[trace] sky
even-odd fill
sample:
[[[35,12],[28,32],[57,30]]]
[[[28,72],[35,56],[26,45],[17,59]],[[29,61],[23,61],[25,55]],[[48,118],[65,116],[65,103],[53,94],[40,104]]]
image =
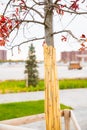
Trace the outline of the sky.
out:
[[[54,24],[54,31],[58,31],[59,29],[59,31],[63,29],[67,29],[72,30],[72,31],[75,35],[75,36],[79,37],[83,34],[85,34],[87,37],[87,19],[86,15],[81,16],[77,16],[69,14],[65,14],[64,16],[59,16],[55,14],[53,15],[55,15]],[[65,34],[58,34],[60,35],[55,35],[54,40],[54,42],[56,50],[56,56],[57,60],[60,60],[60,55],[62,51],[73,51],[77,50],[81,47],[79,43],[70,37],[68,41],[66,42],[61,42],[61,35],[67,35]],[[27,56],[28,56],[28,52],[30,43],[28,44],[24,44],[20,46],[20,52],[18,52],[18,47],[16,47],[12,50],[14,51],[9,50],[4,47],[0,47],[0,49],[6,49],[7,51],[7,59],[17,60],[21,59],[26,60]],[[32,42],[35,48],[37,60],[42,60],[44,59],[43,52],[43,48],[42,43],[43,45],[43,39],[42,41],[38,41]],[[43,37],[44,33],[44,29],[43,27],[33,26],[30,28],[29,29],[29,36],[33,36],[31,35],[34,34],[39,37],[41,34]],[[23,38],[22,34],[20,34],[18,38],[17,40],[16,38],[16,42],[20,42]],[[1,14],[2,12],[2,10],[0,10]],[[0,0],[1,3],[2,0]],[[28,33],[27,31],[26,33]]]

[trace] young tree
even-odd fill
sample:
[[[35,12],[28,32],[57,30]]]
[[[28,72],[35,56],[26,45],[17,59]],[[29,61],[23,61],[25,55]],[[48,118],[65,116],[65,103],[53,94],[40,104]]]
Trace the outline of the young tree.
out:
[[[86,44],[87,42],[86,30],[85,32],[83,27],[85,20],[86,22],[87,16],[86,18],[87,13],[87,9],[86,0],[75,0],[71,1],[67,0],[8,0],[7,2],[6,0],[5,8],[3,12],[0,17],[0,45],[3,46],[5,45],[6,47],[11,48],[13,49],[16,45],[16,47],[18,46],[18,50],[20,49],[19,47],[21,44],[28,43],[32,41],[41,40],[45,39],[44,43],[47,43],[48,46],[55,46],[54,41],[56,37],[62,33],[62,35],[60,36],[61,41],[70,43],[74,38],[75,42],[73,43],[78,42],[80,46],[79,50],[83,50],[87,48]],[[38,28],[37,32],[33,31],[34,30],[30,27],[36,26],[38,26],[42,29],[42,33]],[[22,37],[19,40],[18,45],[17,43],[15,39],[18,37],[21,32],[21,36],[24,36],[24,40]],[[57,123],[54,127],[53,124],[50,129],[50,123],[49,125],[49,130],[54,129],[52,130],[57,130],[56,127]],[[75,24],[74,22],[78,15],[79,18],[77,26],[75,21]],[[81,21],[82,15],[84,19],[82,22],[82,27],[81,25]],[[74,24],[73,28],[70,27],[70,24],[74,23],[72,24]],[[53,122],[51,123],[55,124],[55,121],[53,117]],[[55,114],[55,110],[53,107],[53,111]],[[37,34],[39,30],[39,37]],[[58,44],[59,42],[59,36],[58,39]],[[58,128],[58,130],[62,129],[60,128]],[[3,3],[0,4],[3,5]],[[81,29],[81,30],[79,29],[80,27]],[[43,34],[45,35],[40,35]]]
[[[35,49],[32,43],[29,48],[29,52],[27,60],[26,59],[25,72],[27,77],[26,80],[26,84],[27,86],[31,86],[31,85],[35,87],[37,85],[38,81],[38,73],[37,66],[38,68],[37,64],[35,52]]]

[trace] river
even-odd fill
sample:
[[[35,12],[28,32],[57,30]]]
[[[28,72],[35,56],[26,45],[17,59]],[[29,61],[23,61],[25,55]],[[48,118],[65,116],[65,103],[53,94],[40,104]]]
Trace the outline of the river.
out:
[[[1,63],[0,66],[0,80],[9,80],[14,79],[16,80],[25,79],[25,75],[24,73],[25,67],[25,63],[19,62],[21,63]],[[87,64],[83,65],[83,68],[80,70],[68,70],[68,65],[66,64],[58,64],[57,67],[58,73],[58,77],[59,79],[72,78],[87,78]],[[44,78],[44,65],[43,63],[39,63],[38,66],[39,78],[42,79]]]

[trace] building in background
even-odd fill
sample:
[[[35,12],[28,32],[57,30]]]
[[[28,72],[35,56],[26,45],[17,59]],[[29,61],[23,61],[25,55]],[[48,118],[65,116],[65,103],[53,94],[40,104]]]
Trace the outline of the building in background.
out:
[[[7,51],[5,50],[0,50],[0,61],[4,61],[7,60]]]
[[[69,51],[64,52],[66,51],[62,52],[61,53],[61,61],[64,62],[69,62],[74,61],[78,62],[82,61],[87,62],[87,50],[83,51],[73,51],[67,52]]]

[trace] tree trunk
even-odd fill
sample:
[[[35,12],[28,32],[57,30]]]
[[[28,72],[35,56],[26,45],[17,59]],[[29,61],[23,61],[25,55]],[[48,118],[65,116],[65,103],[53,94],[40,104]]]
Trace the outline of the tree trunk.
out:
[[[57,77],[56,62],[56,56],[54,46],[53,32],[53,12],[52,8],[48,8],[50,7],[48,6],[52,4],[52,0],[43,0],[47,3],[46,4],[44,8],[45,12],[45,40],[47,41],[45,41],[48,46],[45,45],[44,48],[44,55],[45,71],[45,109],[46,125],[46,130],[61,130],[61,126],[60,115],[61,117],[60,110],[59,96],[58,81]]]
[[[28,74],[25,75],[26,83],[26,87],[28,87]]]
[[[57,75],[56,60],[56,51],[54,47],[50,46],[44,45],[44,55],[45,71],[45,109],[46,125],[46,130],[61,130],[61,121],[60,119],[61,115],[60,108],[59,95],[58,80]]]
[[[49,45],[54,46],[54,42],[52,32],[53,34],[53,12],[52,8],[49,8],[50,4],[52,4],[52,0],[47,0],[44,1],[47,2],[48,1],[48,5],[47,3],[44,8],[45,14],[45,39],[48,46],[51,46]]]

